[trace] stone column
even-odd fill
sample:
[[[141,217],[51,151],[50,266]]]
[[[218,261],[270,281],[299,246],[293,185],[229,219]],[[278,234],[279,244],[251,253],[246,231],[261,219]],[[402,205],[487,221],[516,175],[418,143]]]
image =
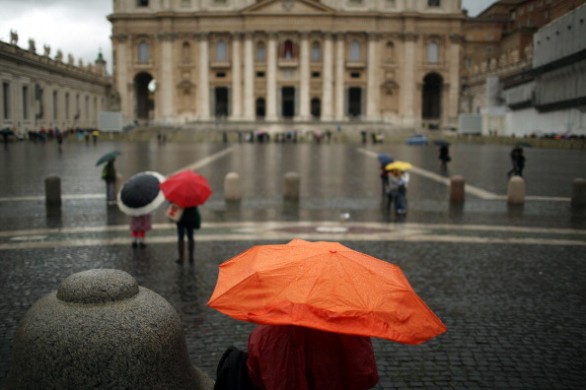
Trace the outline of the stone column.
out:
[[[157,92],[156,106],[161,107],[156,111],[158,111],[163,121],[170,119],[174,116],[173,107],[175,106],[174,101],[174,85],[175,85],[173,77],[174,63],[173,65],[174,57],[172,48],[173,40],[171,33],[164,33],[159,35],[160,47],[161,54],[160,55],[161,70],[159,74],[159,80],[157,80],[157,85],[159,89]]]
[[[336,69],[335,102],[335,116],[336,120],[340,121],[344,119],[344,75],[345,65],[344,48],[345,44],[344,35],[341,33],[337,35],[336,50],[336,61],[335,65]]]
[[[199,80],[199,103],[198,112],[200,120],[210,120],[209,88],[209,69],[208,46],[208,34],[202,33],[199,37],[200,40],[199,45],[199,65],[200,69]]]
[[[253,38],[252,34],[245,34],[244,51],[244,119],[250,121],[254,120],[255,115],[254,110],[254,69]]]
[[[323,65],[322,107],[322,121],[328,121],[333,119],[333,102],[332,98],[333,94],[333,68],[332,70],[333,62],[333,49],[332,34],[326,33],[324,37],[323,50],[323,57],[322,61]]]
[[[277,87],[276,83],[277,71],[277,38],[274,33],[270,33],[269,38],[267,52],[267,85],[266,108],[267,106],[266,117],[267,121],[273,121],[277,120],[277,101],[276,97]]]
[[[127,70],[132,68],[132,64],[130,64],[127,54],[128,37],[125,35],[115,35],[112,40],[116,57],[115,61],[117,65],[114,69],[116,73],[115,77],[116,83],[116,88],[120,95],[121,111],[124,117],[134,121],[135,117],[134,108],[132,104],[133,100],[131,93],[133,85],[129,84]],[[51,95],[50,89],[44,87],[44,93],[45,103],[44,101],[45,116],[53,114],[49,109],[51,107],[48,103]],[[96,109],[93,105],[91,109]]]
[[[240,44],[242,35],[238,33],[232,34],[232,106],[230,120],[237,120],[241,119],[241,104],[242,100],[241,87],[241,61]]]
[[[310,68],[309,63],[310,59],[309,50],[309,38],[307,33],[302,33],[301,36],[300,61],[300,99],[299,116],[301,120],[308,120],[310,116]]]
[[[444,118],[449,121],[450,125],[456,125],[458,116],[460,81],[460,51],[463,40],[463,36],[455,35],[450,36],[449,51],[449,94],[447,118]]]
[[[400,108],[400,115],[403,119],[403,123],[406,125],[413,125],[415,122],[414,106],[416,101],[415,96],[416,87],[415,72],[415,57],[417,34],[413,33],[403,33],[403,41],[404,57],[402,66],[403,68],[403,72],[401,85]]]
[[[378,46],[378,36],[372,32],[368,37],[368,54],[367,77],[367,110],[366,114],[368,120],[374,121],[379,119],[379,94],[380,90],[379,85],[380,84],[378,76],[378,59],[379,57],[377,52]]]

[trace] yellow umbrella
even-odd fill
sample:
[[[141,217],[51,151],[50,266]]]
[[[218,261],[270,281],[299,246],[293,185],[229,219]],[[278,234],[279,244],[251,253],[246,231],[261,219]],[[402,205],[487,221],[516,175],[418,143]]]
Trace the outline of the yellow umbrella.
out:
[[[413,165],[407,162],[399,161],[395,161],[385,166],[385,170],[389,170],[387,171],[394,170],[405,171],[411,169]]]

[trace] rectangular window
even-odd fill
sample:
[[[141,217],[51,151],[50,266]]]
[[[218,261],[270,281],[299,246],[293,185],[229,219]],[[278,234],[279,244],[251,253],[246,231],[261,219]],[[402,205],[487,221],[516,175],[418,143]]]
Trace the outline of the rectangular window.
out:
[[[259,78],[264,78],[265,76],[265,72],[259,71],[260,72],[256,72],[256,77]]]
[[[22,89],[22,99],[23,115],[23,119],[27,120],[29,116],[29,99],[28,86],[23,86]]]
[[[217,78],[224,78],[226,77],[226,73],[224,72],[217,72],[216,75]]]
[[[191,6],[191,0],[181,0],[181,7],[184,8],[190,8]]]
[[[320,76],[320,72],[312,72],[311,75],[312,78],[319,78]]]
[[[3,106],[3,115],[4,119],[10,119],[10,84],[7,82],[3,82],[2,86]]]
[[[362,75],[358,72],[353,72],[350,74],[351,78],[360,78],[361,76]]]
[[[137,0],[137,7],[148,7],[149,5],[149,0]]]
[[[431,7],[440,7],[441,5],[441,1],[439,0],[428,0],[428,6]]]

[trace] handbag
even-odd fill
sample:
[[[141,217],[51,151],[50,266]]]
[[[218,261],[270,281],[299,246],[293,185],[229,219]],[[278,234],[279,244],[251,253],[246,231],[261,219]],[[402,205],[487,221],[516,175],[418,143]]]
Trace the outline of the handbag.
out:
[[[183,214],[184,209],[178,205],[171,203],[166,212],[166,216],[172,221],[175,222],[179,222]]]

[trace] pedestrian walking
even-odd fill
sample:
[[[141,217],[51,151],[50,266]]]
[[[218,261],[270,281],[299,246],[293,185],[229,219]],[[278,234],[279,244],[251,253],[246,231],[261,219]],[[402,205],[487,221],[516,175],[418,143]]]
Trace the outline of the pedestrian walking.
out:
[[[511,151],[510,156],[512,165],[512,169],[508,171],[507,175],[510,179],[511,176],[518,176],[523,177],[523,170],[525,166],[525,158],[522,147],[517,144]]]
[[[117,175],[116,170],[114,165],[115,157],[107,162],[102,171],[101,177],[105,181],[106,185],[106,200],[109,205],[116,204],[116,190],[115,186]]]
[[[130,228],[133,241],[132,242],[132,248],[136,248],[138,247],[142,248],[146,247],[145,238],[146,232],[152,229],[152,221],[151,214],[146,214],[138,216],[130,216]]]
[[[403,170],[397,169],[390,169],[389,173],[386,192],[387,196],[387,213],[389,213],[394,202],[395,213],[398,215],[405,215],[407,211],[407,201],[406,197],[409,180],[409,174]]]
[[[447,169],[447,163],[451,161],[451,159],[449,151],[449,145],[447,144],[441,144],[439,148],[439,159],[441,162],[441,167],[442,171],[446,171]]]
[[[161,174],[151,171],[145,171],[132,176],[123,186],[117,197],[117,204],[121,211],[130,216],[130,227],[132,238],[132,248],[142,248],[146,247],[145,239],[146,232],[152,230],[152,222],[151,213],[163,203],[165,199],[160,189],[160,185],[165,179]]]
[[[184,208],[171,204],[168,211],[168,216],[175,215],[177,230],[177,239],[178,257],[175,263],[182,264],[185,259],[185,235],[187,238],[188,260],[190,264],[194,264],[194,254],[195,248],[194,231],[201,228],[201,217],[197,206]]]

